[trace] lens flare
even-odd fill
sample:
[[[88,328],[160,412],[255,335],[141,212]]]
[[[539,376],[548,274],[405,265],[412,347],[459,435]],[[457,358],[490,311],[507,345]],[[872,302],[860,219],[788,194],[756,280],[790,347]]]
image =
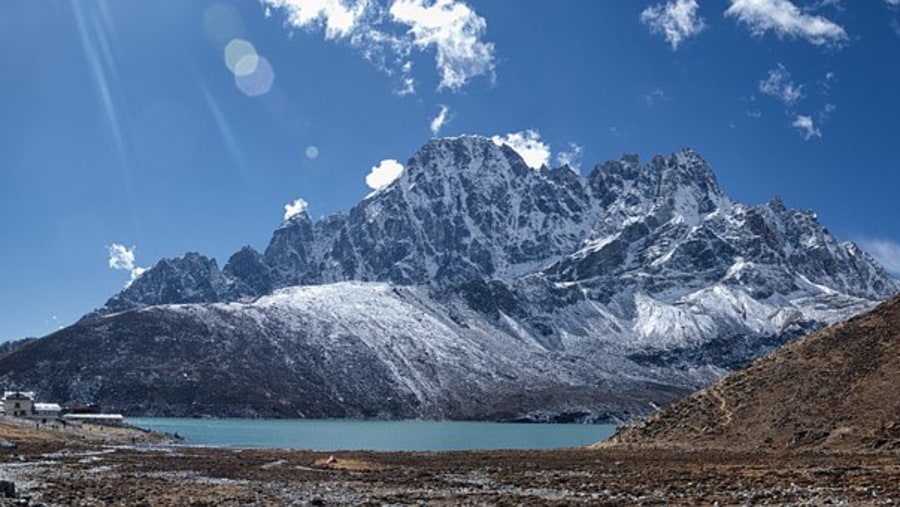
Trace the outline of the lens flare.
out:
[[[210,44],[217,48],[222,48],[232,39],[243,36],[245,28],[241,15],[235,7],[231,5],[220,3],[216,3],[206,8],[202,16],[202,24],[204,34]]]
[[[259,61],[259,56],[254,53],[252,54],[247,54],[240,58],[235,64],[233,72],[236,76],[247,76],[254,73],[256,71]]]
[[[274,81],[274,72],[270,64],[266,58],[262,57],[258,57],[257,63],[252,73],[244,75],[235,74],[235,83],[239,90],[248,96],[253,97],[263,95],[269,92]]]
[[[243,39],[232,39],[226,46],[224,50],[225,63],[229,70],[237,76],[246,76],[252,74],[256,71],[259,61],[259,57],[253,44]]]
[[[311,145],[306,148],[305,153],[306,157],[311,160],[312,160],[316,159],[319,155],[319,150],[316,146],[312,145]]]

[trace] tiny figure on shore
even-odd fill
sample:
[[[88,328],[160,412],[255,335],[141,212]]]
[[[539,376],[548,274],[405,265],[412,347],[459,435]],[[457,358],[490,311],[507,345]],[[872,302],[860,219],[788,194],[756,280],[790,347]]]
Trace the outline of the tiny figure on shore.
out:
[[[327,459],[325,463],[326,465],[330,465],[336,463],[337,461],[337,460],[334,455],[330,455],[328,459]]]

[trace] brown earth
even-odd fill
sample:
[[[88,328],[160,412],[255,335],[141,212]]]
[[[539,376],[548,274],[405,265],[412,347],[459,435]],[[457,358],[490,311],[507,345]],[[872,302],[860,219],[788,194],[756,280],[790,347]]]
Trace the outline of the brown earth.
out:
[[[820,450],[853,451],[880,450],[900,454],[900,296],[881,305],[872,311],[790,343],[746,368],[725,377],[712,386],[666,408],[646,420],[622,428],[608,441],[598,446],[657,446],[697,449],[724,449],[746,451]]]
[[[240,450],[181,447],[104,446],[71,448],[65,447],[13,454],[0,450],[0,478],[16,483],[19,499],[0,499],[0,505],[226,505],[395,505],[399,504],[462,505],[667,505],[804,504],[888,505],[900,501],[900,460],[894,453],[732,453],[721,451],[687,452],[670,449],[648,449],[638,452],[624,448],[523,451],[416,453],[339,452],[328,465],[330,454],[287,450]]]
[[[61,446],[94,448],[98,445],[135,444],[157,444],[176,443],[175,439],[168,435],[148,431],[127,425],[117,426],[93,424],[84,422],[61,421],[52,419],[41,423],[35,420],[0,415],[0,447],[4,451],[14,451],[33,454],[45,449],[55,449]]]
[[[446,452],[438,453],[312,452],[284,450],[202,448],[156,444],[162,436],[131,429],[39,428],[20,420],[0,417],[0,464],[0,480],[15,484],[16,497],[4,498],[0,486],[0,505],[178,505],[324,505],[328,504],[531,505],[585,505],[810,504],[889,505],[900,501],[900,455],[893,452],[842,453],[834,452],[732,452],[717,450],[691,451],[669,448],[634,449],[623,446],[595,449],[568,449],[537,451]],[[132,445],[132,439],[144,436],[144,442]]]

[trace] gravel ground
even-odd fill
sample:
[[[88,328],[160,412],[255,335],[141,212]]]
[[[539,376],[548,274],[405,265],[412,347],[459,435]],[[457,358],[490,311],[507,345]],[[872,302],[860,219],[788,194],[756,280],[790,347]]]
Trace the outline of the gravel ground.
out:
[[[347,504],[512,505],[694,505],[698,504],[889,505],[900,503],[900,454],[877,454],[827,453],[805,454],[759,454],[619,448],[515,451],[423,453],[339,452],[329,464],[329,454],[289,450],[244,450],[172,446],[86,445],[41,444],[1,451],[0,479],[15,482],[19,498],[2,500],[2,505],[313,505]]]

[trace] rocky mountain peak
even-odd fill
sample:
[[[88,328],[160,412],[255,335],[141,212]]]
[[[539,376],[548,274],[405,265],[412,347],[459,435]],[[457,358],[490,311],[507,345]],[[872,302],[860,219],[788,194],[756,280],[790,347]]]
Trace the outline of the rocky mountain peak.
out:
[[[240,299],[268,293],[274,288],[271,270],[263,255],[250,246],[246,246],[231,256],[223,269],[223,275],[232,282],[228,290],[229,299]]]
[[[783,213],[787,211],[787,209],[781,197],[776,195],[769,201],[768,206],[773,212],[778,213]]]
[[[459,176],[465,176],[489,179],[499,178],[505,179],[511,176],[522,176],[532,171],[517,152],[508,146],[496,144],[493,140],[478,136],[464,136],[458,137],[432,139],[416,152],[407,163],[403,176],[410,178],[410,183],[420,180],[422,172],[429,177],[453,178]]]
[[[281,287],[328,283],[346,280],[385,281],[403,285],[431,284],[442,287],[481,280],[512,279],[528,274],[555,273],[561,281],[578,280],[663,293],[722,281],[761,297],[792,291],[809,282],[863,298],[885,297],[898,286],[870,257],[854,254],[831,237],[811,212],[788,210],[778,198],[761,207],[737,205],[723,194],[708,163],[696,151],[686,148],[668,156],[657,156],[644,166],[635,154],[598,165],[586,179],[568,168],[534,170],[528,167],[518,153],[485,137],[465,136],[430,140],[411,157],[398,181],[361,201],[347,215],[339,214],[314,222],[304,210],[280,223],[263,254],[246,247],[229,259],[223,273],[193,253],[177,261],[163,261],[107,305],[106,311],[141,305],[183,301],[204,294],[208,302],[256,297]]]
[[[724,195],[719,187],[715,176],[707,162],[692,150],[685,149],[666,158],[657,155],[650,164],[650,170],[659,173],[659,184],[657,197],[666,207],[689,223],[696,224],[701,216],[732,205],[730,200]]]
[[[106,302],[105,309],[109,312],[123,311],[138,306],[150,305],[207,302],[219,301],[226,295],[228,283],[220,271],[215,260],[194,252],[190,252],[181,257],[162,259],[154,266],[146,271],[123,291]]]

